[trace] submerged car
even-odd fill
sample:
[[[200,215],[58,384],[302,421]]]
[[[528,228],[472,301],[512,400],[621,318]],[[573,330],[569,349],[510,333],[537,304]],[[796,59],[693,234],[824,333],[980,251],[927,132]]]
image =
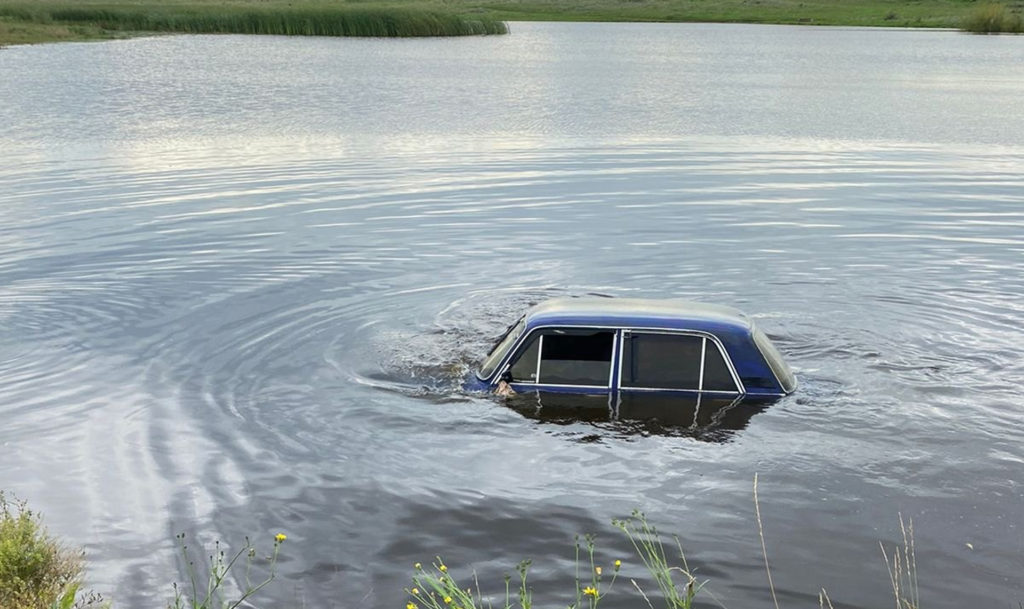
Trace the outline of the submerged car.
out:
[[[774,398],[794,392],[797,380],[767,336],[744,314],[732,308],[678,300],[619,299],[595,297],[553,299],[534,306],[502,335],[467,385],[467,389],[488,391],[510,388],[518,393],[531,392],[586,394],[660,392],[692,393],[717,397]]]

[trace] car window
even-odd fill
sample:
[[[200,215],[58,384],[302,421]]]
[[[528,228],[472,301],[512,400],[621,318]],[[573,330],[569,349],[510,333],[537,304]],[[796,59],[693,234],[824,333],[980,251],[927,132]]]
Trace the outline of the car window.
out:
[[[540,361],[537,383],[550,384],[596,386],[609,386],[612,354],[615,332],[610,330],[554,330],[545,332],[540,336],[539,343]]]
[[[702,389],[706,391],[715,391],[738,392],[738,388],[731,371],[718,345],[715,341],[705,338],[706,347],[705,352],[703,380]]]
[[[718,391],[739,392],[724,356],[715,341],[696,335],[660,333],[626,332],[624,336],[621,386],[627,388]]]
[[[699,390],[701,357],[703,342],[703,337],[687,335],[630,333],[625,334],[623,367],[621,383],[623,387]]]

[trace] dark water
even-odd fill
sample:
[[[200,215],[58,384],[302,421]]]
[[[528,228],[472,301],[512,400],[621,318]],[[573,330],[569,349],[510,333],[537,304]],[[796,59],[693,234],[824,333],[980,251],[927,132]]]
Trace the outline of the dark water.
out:
[[[879,544],[899,540],[899,515],[913,518],[923,605],[1008,607],[1024,599],[1024,414],[1020,392],[1024,379],[1024,37],[969,37],[958,33],[700,25],[515,24],[508,38],[406,41],[216,37],[178,37],[5,49],[0,55],[0,485],[31,501],[54,531],[89,551],[92,585],[126,607],[162,606],[179,574],[173,535],[235,543],[250,534],[263,548],[285,531],[280,578],[262,597],[274,607],[401,607],[412,564],[440,554],[457,570],[495,583],[522,558],[533,558],[537,601],[553,606],[572,600],[572,535],[597,532],[600,561],[622,558],[631,578],[642,574],[609,520],[641,507],[660,528],[681,535],[691,564],[728,607],[765,607],[768,602],[751,485],[757,472],[766,541],[781,602],[812,607],[822,586],[840,607],[878,607],[892,602]],[[799,392],[709,437],[573,415],[540,418],[525,404],[460,393],[458,380],[520,310],[546,297],[593,292],[619,296],[684,297],[740,307],[773,336],[801,379]],[[643,602],[626,582],[608,606],[634,607]]]

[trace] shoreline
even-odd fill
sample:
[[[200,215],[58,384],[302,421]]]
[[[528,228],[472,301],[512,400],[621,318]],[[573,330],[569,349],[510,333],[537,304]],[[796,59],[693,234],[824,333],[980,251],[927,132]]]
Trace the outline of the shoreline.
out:
[[[319,0],[291,3],[286,0],[225,0],[221,1],[181,0],[158,4],[155,0],[88,0],[72,3],[67,0],[0,0],[0,46],[71,41],[92,41],[178,33],[221,33],[331,36],[396,37],[486,35],[508,33],[506,22],[702,23],[716,23],[975,31],[985,33],[1020,32],[1020,8],[953,0],[923,0],[914,4],[889,0],[858,0],[848,3],[837,0],[722,0],[710,6],[697,0],[635,0],[625,4],[616,0],[586,0],[576,5],[560,0],[499,0],[486,4],[476,4],[471,0],[421,0],[415,3],[386,1],[354,3]],[[976,27],[970,25],[995,12],[1007,20],[990,28],[991,19]]]

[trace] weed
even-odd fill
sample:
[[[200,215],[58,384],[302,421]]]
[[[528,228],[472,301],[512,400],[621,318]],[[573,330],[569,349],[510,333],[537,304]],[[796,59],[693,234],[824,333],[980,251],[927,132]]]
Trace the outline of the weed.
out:
[[[254,583],[252,579],[253,567],[257,560],[257,551],[248,538],[240,549],[230,557],[217,541],[210,556],[208,573],[204,574],[205,582],[202,582],[195,568],[195,561],[185,540],[185,535],[180,533],[177,537],[190,585],[185,589],[174,584],[174,599],[167,609],[235,609],[275,579],[277,561],[281,545],[287,537],[283,533],[275,536],[272,553],[267,559],[266,576]],[[236,599],[230,600],[226,589],[229,576],[237,580],[240,575],[243,586]],[[233,572],[244,567],[244,571],[240,574]]]
[[[7,609],[68,609],[101,604],[101,599],[92,593],[79,596],[84,565],[82,552],[66,547],[48,533],[41,523],[38,515],[27,508],[23,501],[10,501],[0,490],[0,607]]]
[[[1024,33],[1024,23],[1020,14],[1011,11],[1001,4],[990,3],[976,6],[961,22],[961,29],[974,33]]]

